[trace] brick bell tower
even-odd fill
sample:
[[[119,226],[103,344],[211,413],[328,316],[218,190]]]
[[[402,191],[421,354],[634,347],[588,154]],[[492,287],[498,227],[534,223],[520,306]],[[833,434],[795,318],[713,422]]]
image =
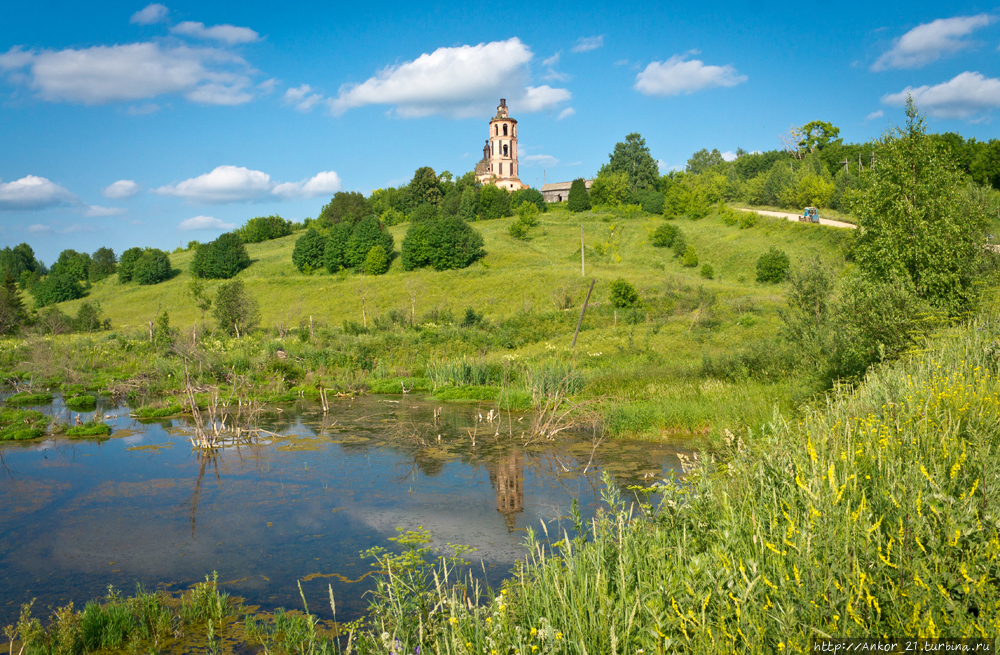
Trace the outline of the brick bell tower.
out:
[[[517,120],[510,117],[505,99],[501,99],[495,117],[489,122],[489,138],[484,148],[484,157],[476,167],[477,180],[485,184],[492,184],[513,192],[524,187],[518,177],[517,132]]]

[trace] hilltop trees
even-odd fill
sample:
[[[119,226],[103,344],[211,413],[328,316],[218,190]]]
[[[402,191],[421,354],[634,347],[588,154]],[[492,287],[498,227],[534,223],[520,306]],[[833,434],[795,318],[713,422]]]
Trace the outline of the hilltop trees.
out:
[[[361,268],[367,256],[372,249],[377,246],[381,247],[386,256],[394,251],[394,240],[391,234],[382,226],[377,217],[369,216],[355,225],[346,244],[344,255],[344,266],[351,268]]]
[[[479,207],[480,205],[479,218],[482,220],[491,220],[512,215],[510,193],[505,189],[500,188],[494,185],[488,184],[483,186],[480,192]]]
[[[251,218],[242,228],[236,231],[245,243],[257,243],[286,236],[292,234],[292,222],[275,215],[269,216]]]
[[[417,222],[412,222],[402,243],[402,268],[407,271],[425,267],[431,267],[437,270],[458,269],[467,267],[485,255],[482,236],[465,221],[458,217],[435,217]]]
[[[119,282],[124,283],[128,282],[132,280],[134,266],[136,262],[143,254],[143,249],[138,247],[133,247],[124,251],[120,257],[117,270]]]
[[[310,227],[305,234],[297,239],[292,254],[292,261],[297,270],[307,274],[319,269],[323,264],[325,251],[327,247],[327,238],[317,230]],[[336,271],[340,269],[342,259],[342,252],[337,259]],[[350,224],[340,223],[345,226]],[[336,272],[332,268],[330,272]]]
[[[363,194],[356,192],[336,192],[328,204],[323,207],[317,221],[326,226],[344,221],[354,223],[360,220],[372,211],[372,207]]]
[[[251,261],[241,237],[235,232],[221,234],[214,242],[199,245],[195,253],[191,266],[192,274],[196,277],[214,279],[229,279],[250,265]]]
[[[142,285],[152,285],[168,279],[171,275],[171,269],[169,255],[164,251],[153,248],[147,248],[135,262],[132,271],[132,279]]]
[[[659,175],[659,169],[643,139],[639,133],[631,133],[626,136],[625,142],[616,143],[614,150],[609,156],[609,162],[601,167],[597,177],[612,173],[622,173],[627,176],[629,189],[635,191],[655,188]]]
[[[93,253],[92,260],[89,269],[89,279],[94,282],[104,279],[114,274],[117,268],[117,258],[112,248],[102,247]]]

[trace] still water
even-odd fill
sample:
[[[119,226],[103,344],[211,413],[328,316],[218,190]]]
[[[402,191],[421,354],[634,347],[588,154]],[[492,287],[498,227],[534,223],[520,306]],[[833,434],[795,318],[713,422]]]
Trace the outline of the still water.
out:
[[[546,522],[554,535],[567,526],[571,503],[577,497],[584,516],[592,516],[599,503],[602,471],[608,470],[619,485],[646,484],[679,470],[678,452],[689,452],[680,445],[595,441],[592,434],[565,435],[554,441],[525,439],[531,416],[515,414],[490,423],[484,410],[472,405],[443,405],[425,397],[363,397],[334,400],[326,417],[317,404],[304,401],[271,413],[259,425],[281,436],[265,436],[258,445],[225,448],[210,456],[193,451],[187,439],[193,430],[185,418],[143,423],[129,417],[128,408],[101,405],[98,410],[114,428],[110,439],[98,441],[57,438],[27,443],[0,443],[0,626],[14,621],[20,604],[37,597],[35,616],[73,599],[77,607],[103,594],[109,584],[130,593],[137,584],[179,592],[215,570],[224,589],[266,609],[301,606],[296,581],[300,580],[311,608],[326,606],[327,585],[332,585],[341,621],[359,617],[368,603],[362,594],[373,586],[370,559],[361,559],[360,552],[376,545],[390,548],[397,527],[429,529],[436,545],[467,544],[477,548],[470,558],[482,561],[489,582],[497,584],[524,553],[525,530]],[[70,423],[76,417],[57,401],[53,406],[36,408]]]

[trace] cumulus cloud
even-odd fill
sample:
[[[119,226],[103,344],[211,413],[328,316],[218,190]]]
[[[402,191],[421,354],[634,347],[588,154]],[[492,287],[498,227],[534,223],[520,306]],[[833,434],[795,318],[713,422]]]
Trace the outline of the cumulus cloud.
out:
[[[202,22],[186,21],[173,26],[170,31],[174,34],[186,36],[201,40],[215,40],[229,45],[233,45],[253,42],[259,40],[259,33],[249,28],[225,24],[207,27]]]
[[[737,159],[736,153],[731,151],[727,151],[720,154],[725,162],[731,162]]]
[[[342,190],[341,181],[337,173],[333,171],[324,171],[307,180],[278,184],[270,191],[274,195],[282,198],[293,199],[310,198],[323,195],[329,195]]]
[[[38,210],[63,205],[76,205],[80,203],[79,199],[65,188],[45,178],[32,175],[28,175],[20,179],[7,183],[0,182],[0,210]]]
[[[0,56],[0,69],[6,70],[14,83],[22,83],[35,90],[41,99],[54,102],[65,101],[91,105],[152,98],[162,94],[182,94],[193,102],[226,105],[240,104],[253,99],[246,89],[251,83],[249,75],[252,71],[243,59],[224,50],[213,48],[193,48],[186,46],[165,46],[158,43],[147,42],[131,44],[60,50],[25,51],[18,46]]]
[[[867,115],[865,120],[868,121],[874,120],[880,118],[884,116],[883,110],[877,110]]]
[[[915,105],[920,109],[937,118],[956,119],[969,119],[980,118],[992,109],[1000,108],[1000,79],[986,77],[980,73],[966,71],[946,82],[932,86],[906,87],[900,93],[883,95],[882,102],[890,106],[904,106],[908,95],[912,96]]]
[[[87,217],[100,217],[121,216],[127,213],[127,208],[94,206],[88,206],[88,209],[83,213]]]
[[[604,45],[604,38],[603,34],[598,36],[590,37],[580,37],[572,48],[572,52],[577,53],[591,51],[600,48]]]
[[[525,86],[528,76],[526,66],[533,57],[531,50],[516,37],[508,40],[455,47],[443,47],[410,61],[385,68],[363,83],[342,85],[336,98],[328,101],[332,113],[339,116],[351,109],[375,104],[392,105],[396,114],[402,117],[421,117],[438,114],[454,117],[481,116],[495,106],[498,98],[505,97],[515,112],[550,110],[571,97],[568,90]]]
[[[567,107],[561,111],[557,117],[557,120],[562,120],[571,116],[575,115],[575,109],[571,107]]]
[[[335,171],[323,171],[311,178],[298,182],[276,183],[265,172],[223,164],[206,174],[174,184],[152,189],[156,194],[181,198],[195,204],[221,204],[260,201],[266,199],[294,199],[309,198],[334,193],[341,189],[341,180]]]
[[[219,219],[209,216],[200,215],[182,221],[178,226],[178,230],[182,231],[203,230],[229,230],[233,229],[237,226],[232,223],[227,223]]]
[[[159,105],[152,103],[142,103],[144,104],[130,106],[127,111],[128,114],[132,116],[137,116],[146,115],[154,113],[160,109]]]
[[[675,55],[665,62],[652,62],[638,74],[634,88],[645,95],[657,95],[661,96],[687,94],[713,87],[733,87],[748,80],[747,76],[741,74],[731,65],[720,66],[706,65],[701,60],[687,60],[685,55]]]
[[[101,192],[104,197],[111,199],[127,199],[136,195],[140,190],[140,186],[135,182],[131,180],[119,180],[104,188]]]
[[[153,3],[148,5],[143,9],[132,14],[130,21],[133,24],[148,25],[158,23],[166,19],[169,12],[168,8],[162,4]]]
[[[915,27],[895,41],[893,48],[881,56],[872,66],[872,71],[882,71],[890,69],[903,69],[918,68],[938,60],[941,56],[955,53],[974,44],[964,38],[977,29],[988,25],[995,19],[986,13],[973,16],[964,16],[937,20]]]
[[[287,89],[282,100],[287,104],[293,104],[296,109],[302,112],[309,112],[318,104],[323,100],[323,95],[318,93],[313,93],[314,89],[309,84],[302,84],[301,86]]]
[[[556,52],[555,54],[548,58],[542,61],[543,66],[549,67],[553,67],[559,64],[561,52]]]

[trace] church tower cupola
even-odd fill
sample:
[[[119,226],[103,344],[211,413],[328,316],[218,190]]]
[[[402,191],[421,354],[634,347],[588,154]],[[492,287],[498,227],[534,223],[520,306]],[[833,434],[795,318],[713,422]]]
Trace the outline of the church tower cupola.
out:
[[[476,167],[477,179],[482,183],[489,183],[513,191],[524,187],[518,177],[517,128],[517,120],[510,117],[505,98],[501,99],[494,118],[489,122],[489,139],[484,151],[484,158]]]

